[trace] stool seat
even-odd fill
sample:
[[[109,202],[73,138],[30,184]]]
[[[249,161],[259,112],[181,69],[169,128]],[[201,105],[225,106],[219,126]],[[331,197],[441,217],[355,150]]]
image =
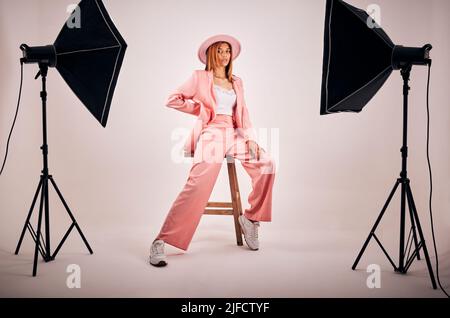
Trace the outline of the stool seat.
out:
[[[242,206],[241,199],[238,182],[236,170],[235,159],[231,156],[225,155],[224,159],[227,159],[227,164],[229,181],[231,197],[231,201],[227,202],[222,202],[208,201],[203,214],[210,215],[229,215],[233,216],[235,228],[236,240],[238,246],[243,246],[242,233],[241,228],[238,219],[241,214],[242,216]],[[186,157],[193,157],[194,153],[185,152],[184,155]]]

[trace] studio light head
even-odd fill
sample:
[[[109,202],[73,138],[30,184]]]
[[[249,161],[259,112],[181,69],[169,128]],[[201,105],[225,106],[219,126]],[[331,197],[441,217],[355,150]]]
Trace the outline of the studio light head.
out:
[[[20,48],[23,54],[23,58],[21,58],[21,62],[28,64],[35,63],[42,63],[46,64],[50,67],[54,67],[56,64],[56,53],[55,49],[53,45],[40,46],[30,47],[25,44],[20,44]]]
[[[392,55],[392,66],[394,70],[397,70],[406,67],[414,65],[426,65],[431,64],[430,53],[432,46],[431,44],[425,44],[422,48],[410,47],[404,47],[400,45],[396,45],[393,50]]]
[[[400,45],[395,45],[388,36],[365,11],[352,6],[341,0],[327,0],[325,22],[321,104],[320,115],[342,112],[360,112],[363,108],[367,104],[383,85],[392,72],[411,65],[424,65],[431,64],[429,53],[432,47],[429,43],[422,47],[404,47]]]

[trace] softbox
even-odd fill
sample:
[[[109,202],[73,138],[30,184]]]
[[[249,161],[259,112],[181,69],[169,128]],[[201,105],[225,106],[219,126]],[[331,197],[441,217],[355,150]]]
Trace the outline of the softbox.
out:
[[[105,127],[107,122],[110,106],[127,45],[110,18],[101,0],[82,0],[75,9],[64,25],[53,45],[30,47],[23,43],[20,47],[23,52],[23,63],[37,63],[56,68],[71,89],[97,120]],[[81,20],[76,24],[72,23],[75,18]]]
[[[428,54],[430,47],[414,48],[395,45],[388,36],[365,11],[350,5],[340,0],[327,0],[324,34],[324,47],[320,115],[341,112],[360,112],[383,85],[394,69],[399,69],[406,64],[416,64],[425,65],[428,60]]]
[[[101,0],[82,0],[78,6],[81,13],[81,28],[69,28],[67,22],[63,27],[54,43],[56,54],[56,68],[72,90],[100,123],[106,126],[111,102],[127,45],[111,20]]]

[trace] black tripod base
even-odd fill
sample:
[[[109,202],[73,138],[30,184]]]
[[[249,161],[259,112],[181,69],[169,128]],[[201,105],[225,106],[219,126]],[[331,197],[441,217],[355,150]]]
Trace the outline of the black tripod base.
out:
[[[396,182],[389,196],[367,238],[352,267],[353,270],[355,270],[367,246],[372,238],[374,238],[386,256],[396,272],[406,274],[415,259],[420,260],[420,250],[422,249],[426,261],[429,274],[433,288],[437,290],[437,287],[427,248],[420,223],[411,188],[409,179],[405,177],[400,177]],[[387,252],[380,241],[375,232],[399,185],[401,185],[401,207],[400,230],[399,266],[397,266]],[[405,201],[407,201],[409,209],[409,214],[411,223],[411,227],[406,244],[404,243],[405,225],[405,212],[406,208]],[[419,241],[417,236],[416,229],[419,235]],[[414,250],[411,250],[413,245],[414,242]]]
[[[36,276],[37,268],[38,254],[40,254],[45,262],[48,262],[54,260],[60,249],[75,226],[80,235],[90,254],[94,254],[89,244],[74,217],[64,198],[51,175],[42,174],[37,188],[28,214],[17,246],[15,252],[16,256],[18,254],[26,231],[28,229],[35,243],[35,249],[33,267],[33,276]],[[59,197],[62,202],[72,222],[69,228],[53,253],[51,255],[50,244],[50,233],[49,210],[49,195],[48,191],[49,183],[49,179]],[[37,231],[34,230],[30,222],[31,217],[38,197],[40,194],[40,199],[38,219]],[[43,213],[45,218],[45,239],[42,235],[42,229]]]

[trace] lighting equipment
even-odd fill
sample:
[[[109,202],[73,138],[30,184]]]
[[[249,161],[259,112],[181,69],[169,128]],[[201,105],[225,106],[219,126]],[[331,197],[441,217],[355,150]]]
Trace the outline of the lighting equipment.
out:
[[[406,273],[416,257],[419,261],[421,248],[425,257],[433,288],[437,288],[427,248],[419,219],[410,184],[410,180],[407,176],[407,158],[408,154],[407,139],[408,97],[410,73],[413,65],[432,65],[428,54],[433,47],[429,44],[422,47],[405,47],[394,44],[387,35],[365,11],[352,6],[341,0],[327,0],[324,39],[323,71],[320,114],[325,115],[340,112],[360,112],[383,85],[393,70],[399,70],[403,80],[403,144],[401,149],[402,159],[402,170],[391,192],[354,263],[351,269],[355,269],[370,240],[374,238],[386,256],[396,272]],[[375,232],[389,204],[399,185],[401,185],[399,264],[395,264],[381,243]],[[408,204],[411,223],[408,239],[405,245],[405,232],[406,204]]]
[[[429,58],[429,52],[432,47],[428,44],[420,48],[395,45],[388,36],[368,15],[365,11],[354,7],[340,0],[327,0],[324,42],[324,48],[321,105],[321,115],[339,112],[360,112],[382,86],[394,70],[405,69],[413,65],[426,65],[432,62]]]
[[[20,45],[23,55],[20,63],[38,63],[39,71],[35,78],[42,77],[42,90],[40,94],[42,106],[43,144],[41,148],[43,157],[43,168],[38,185],[16,249],[15,254],[18,254],[27,228],[35,242],[33,270],[33,276],[36,276],[37,269],[38,251],[46,263],[53,260],[75,226],[90,253],[94,253],[68,206],[53,177],[49,174],[48,159],[46,104],[47,99],[46,78],[49,67],[55,67],[75,94],[104,128],[107,122],[111,102],[127,45],[112,22],[101,0],[82,0],[64,25],[53,45],[29,47],[25,44]],[[49,197],[49,181],[51,182],[71,219],[72,223],[52,255],[50,242]],[[33,229],[30,220],[39,193],[40,197],[37,231]],[[43,213],[45,218],[45,239],[42,235],[41,227]],[[71,19],[78,16],[81,20],[78,26],[73,26]]]

